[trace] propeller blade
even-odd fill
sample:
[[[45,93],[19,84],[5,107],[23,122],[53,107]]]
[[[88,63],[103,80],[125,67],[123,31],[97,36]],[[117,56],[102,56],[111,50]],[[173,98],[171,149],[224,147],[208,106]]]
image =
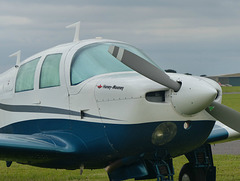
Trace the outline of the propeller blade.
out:
[[[108,51],[111,54],[116,58],[129,67],[139,73],[152,80],[169,88],[172,89],[177,92],[180,89],[181,85],[181,84],[171,79],[170,78],[166,73],[147,61],[141,57],[123,48],[122,48],[115,46],[110,46]]]
[[[231,128],[239,132],[240,132],[240,114],[239,112],[234,110],[231,108],[219,103],[215,102],[213,102],[206,110],[208,113],[221,122]]]

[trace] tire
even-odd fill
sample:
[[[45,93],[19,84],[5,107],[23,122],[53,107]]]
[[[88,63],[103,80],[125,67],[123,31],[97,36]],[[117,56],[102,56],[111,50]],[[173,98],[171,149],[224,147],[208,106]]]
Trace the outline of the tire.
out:
[[[190,163],[186,163],[188,164],[183,165],[179,174],[179,181],[193,181],[194,177],[194,174],[192,166],[191,167]]]
[[[184,165],[181,170],[179,176],[179,181],[206,181],[206,175],[203,168],[195,168],[189,163],[188,163]]]

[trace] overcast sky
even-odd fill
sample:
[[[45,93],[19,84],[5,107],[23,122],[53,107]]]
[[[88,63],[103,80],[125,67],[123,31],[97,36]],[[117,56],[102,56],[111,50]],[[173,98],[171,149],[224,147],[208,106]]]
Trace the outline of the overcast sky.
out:
[[[15,58],[7,57],[18,50],[22,50],[22,60],[38,52],[59,44],[66,43],[72,41],[74,33],[74,29],[65,29],[65,26],[81,20],[81,32],[80,39],[87,39],[101,36],[108,39],[113,39],[127,42],[141,49],[151,57],[158,65],[164,69],[174,69],[181,73],[191,73],[195,75],[207,74],[208,75],[217,75],[229,73],[240,73],[240,1],[232,0],[157,0],[70,0],[66,1],[60,0],[45,1],[39,0],[0,0],[0,73],[15,65]]]

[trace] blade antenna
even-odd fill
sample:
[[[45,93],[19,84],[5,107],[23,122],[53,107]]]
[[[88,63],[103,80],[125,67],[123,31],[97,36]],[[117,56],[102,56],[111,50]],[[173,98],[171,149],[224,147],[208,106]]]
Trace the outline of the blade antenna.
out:
[[[15,67],[17,67],[15,68],[19,67],[21,58],[21,50],[18,51],[10,55],[9,57],[13,57],[16,56],[17,58]]]
[[[73,24],[66,26],[66,28],[75,28],[75,33],[74,37],[73,42],[78,42],[79,41],[80,33],[80,22],[80,21]]]

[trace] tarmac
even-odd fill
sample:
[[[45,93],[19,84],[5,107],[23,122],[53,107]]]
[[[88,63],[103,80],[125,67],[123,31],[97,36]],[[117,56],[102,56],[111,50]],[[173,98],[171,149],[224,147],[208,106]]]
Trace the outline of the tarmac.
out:
[[[240,155],[240,140],[235,140],[237,141],[233,141],[224,143],[215,144],[211,145],[212,149],[212,153],[214,154],[218,154],[222,155],[227,154],[236,155]]]

